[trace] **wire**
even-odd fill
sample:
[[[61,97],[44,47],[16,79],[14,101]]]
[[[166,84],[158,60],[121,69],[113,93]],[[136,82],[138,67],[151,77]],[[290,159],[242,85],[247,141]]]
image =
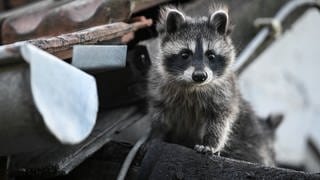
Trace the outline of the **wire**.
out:
[[[127,156],[122,166],[119,174],[117,178],[117,180],[124,180],[131,164],[135,157],[137,153],[140,148],[147,140],[150,134],[150,132],[149,131],[146,135],[141,137],[136,143],[130,151]]]

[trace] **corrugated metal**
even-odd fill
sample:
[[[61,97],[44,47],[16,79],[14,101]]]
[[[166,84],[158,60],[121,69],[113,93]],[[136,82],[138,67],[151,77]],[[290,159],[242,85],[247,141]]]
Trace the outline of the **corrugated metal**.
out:
[[[40,8],[35,8],[31,11],[8,17],[3,21],[1,35],[3,44],[45,36],[55,36],[64,33],[68,33],[99,25],[127,20],[130,14],[130,0],[76,0],[78,1],[73,1],[54,8],[47,6]]]
[[[129,20],[131,14],[161,4],[171,0],[75,0],[62,0],[58,1],[52,0],[47,0],[28,4],[28,5],[6,12],[0,13],[1,29],[1,44],[8,44],[18,41],[32,39],[47,36],[54,36],[77,31],[95,26],[111,23],[124,21],[125,22]],[[28,2],[24,0],[22,4],[26,4]]]

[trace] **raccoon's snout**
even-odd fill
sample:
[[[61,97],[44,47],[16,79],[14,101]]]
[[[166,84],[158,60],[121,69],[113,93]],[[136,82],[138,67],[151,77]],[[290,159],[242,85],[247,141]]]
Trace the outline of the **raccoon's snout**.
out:
[[[205,81],[206,80],[208,76],[206,72],[204,71],[194,71],[192,75],[192,79],[196,82],[200,83]]]

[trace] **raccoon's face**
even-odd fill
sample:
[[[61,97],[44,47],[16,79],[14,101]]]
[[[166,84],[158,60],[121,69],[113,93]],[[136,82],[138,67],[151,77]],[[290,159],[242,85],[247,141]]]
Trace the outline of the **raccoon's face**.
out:
[[[216,11],[209,16],[196,19],[194,19],[187,17],[181,12],[175,9],[169,9],[166,14],[165,23],[165,31],[161,43],[161,50],[162,60],[161,65],[168,78],[173,81],[178,82],[182,82],[194,85],[204,85],[213,82],[223,76],[225,72],[233,61],[235,54],[233,46],[228,34],[229,17],[226,11],[222,10]]]

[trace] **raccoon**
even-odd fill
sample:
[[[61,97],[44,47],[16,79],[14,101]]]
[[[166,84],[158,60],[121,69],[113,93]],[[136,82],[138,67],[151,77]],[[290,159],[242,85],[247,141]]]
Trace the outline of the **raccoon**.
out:
[[[198,152],[216,154],[227,157],[270,165],[273,165],[273,158],[270,143],[265,143],[264,130],[248,103],[241,96],[237,84],[235,74],[232,70],[232,65],[235,59],[235,49],[230,36],[230,17],[226,6],[215,6],[209,16],[192,18],[176,8],[167,7],[162,10],[161,23],[163,30],[160,35],[159,57],[152,62],[148,77],[148,90],[150,98],[150,107],[149,112],[152,119],[152,138],[161,138],[167,142],[174,143],[193,148]]]

